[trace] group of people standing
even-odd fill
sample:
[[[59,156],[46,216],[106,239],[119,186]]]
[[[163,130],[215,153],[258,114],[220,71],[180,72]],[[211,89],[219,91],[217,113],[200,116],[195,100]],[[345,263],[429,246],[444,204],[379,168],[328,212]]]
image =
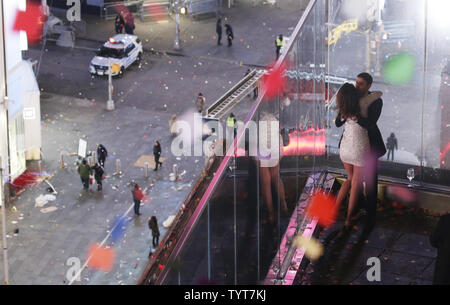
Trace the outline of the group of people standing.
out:
[[[227,36],[228,46],[228,47],[232,46],[232,41],[234,38],[233,30],[230,24],[225,24],[225,31]],[[216,26],[216,30],[218,41],[218,45],[222,45],[221,41],[222,37],[222,21],[220,17],[217,21]]]
[[[133,35],[134,33],[135,26],[134,22],[134,18],[133,14],[127,11],[126,12],[122,11],[121,11],[116,15],[115,20],[115,30],[116,34],[121,34],[123,30],[124,29],[125,29],[125,33],[128,34]]]
[[[98,161],[91,168],[87,163],[86,159],[83,159],[77,170],[80,176],[84,189],[87,190],[89,189],[89,185],[94,183],[91,180],[92,173],[97,184],[97,189],[98,191],[102,190],[102,181],[104,178],[104,166],[107,155],[108,154],[106,148],[100,143],[97,148],[97,153]]]

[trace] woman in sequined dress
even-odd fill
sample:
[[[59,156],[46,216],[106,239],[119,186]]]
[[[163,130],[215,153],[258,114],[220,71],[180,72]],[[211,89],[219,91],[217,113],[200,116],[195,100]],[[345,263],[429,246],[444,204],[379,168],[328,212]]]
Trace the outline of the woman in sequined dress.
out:
[[[379,91],[375,91],[364,97],[360,98],[356,88],[353,84],[345,83],[339,90],[336,97],[338,114],[335,122],[337,127],[344,125],[344,130],[340,145],[340,157],[347,173],[347,179],[341,187],[337,197],[336,203],[338,209],[350,190],[349,204],[344,229],[350,230],[350,223],[352,220],[350,216],[356,204],[359,192],[362,186],[363,170],[367,156],[370,151],[370,144],[366,124],[367,115],[370,104],[381,97],[382,93]]]

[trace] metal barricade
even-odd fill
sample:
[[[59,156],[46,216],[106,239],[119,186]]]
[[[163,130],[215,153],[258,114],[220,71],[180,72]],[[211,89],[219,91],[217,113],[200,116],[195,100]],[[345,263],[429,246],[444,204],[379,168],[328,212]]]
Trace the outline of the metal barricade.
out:
[[[184,1],[179,1],[180,5],[183,5],[186,9],[186,14],[193,17],[198,15],[205,14],[209,14],[213,13],[217,15],[219,13],[220,5],[220,0],[186,0]]]
[[[128,10],[130,12],[134,15],[140,14],[142,5],[144,1],[142,0],[127,0],[125,1],[119,1],[105,4],[101,10],[101,18],[105,19],[106,20],[114,19],[121,7],[125,6]]]
[[[140,8],[140,9],[139,13],[141,21],[143,22],[147,19],[155,19],[169,16],[171,13],[171,5],[170,1],[152,0],[144,0]]]

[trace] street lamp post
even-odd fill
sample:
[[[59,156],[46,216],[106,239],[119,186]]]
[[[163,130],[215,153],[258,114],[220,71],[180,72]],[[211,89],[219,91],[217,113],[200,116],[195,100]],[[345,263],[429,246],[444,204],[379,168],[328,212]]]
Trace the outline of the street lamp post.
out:
[[[112,92],[113,88],[112,83],[112,66],[110,58],[108,61],[108,97],[107,106],[107,110],[113,110],[115,109],[114,102],[112,99]]]
[[[3,170],[2,166],[1,157],[0,158],[0,202],[1,206],[2,222],[2,246],[3,250],[4,272],[4,278],[5,284],[9,284],[8,256],[8,252],[6,234],[6,213],[4,196],[3,187]]]
[[[178,1],[176,1],[175,4],[175,15],[176,29],[174,44],[173,48],[176,50],[180,50],[179,33],[179,10]]]

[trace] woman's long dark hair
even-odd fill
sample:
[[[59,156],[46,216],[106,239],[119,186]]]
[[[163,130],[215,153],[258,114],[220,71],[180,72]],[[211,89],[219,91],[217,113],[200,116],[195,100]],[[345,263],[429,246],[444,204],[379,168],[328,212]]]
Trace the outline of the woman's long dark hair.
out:
[[[349,83],[345,83],[339,90],[336,97],[336,109],[340,114],[341,118],[344,119],[348,118],[352,116],[358,116],[360,112],[358,91],[355,86]]]

